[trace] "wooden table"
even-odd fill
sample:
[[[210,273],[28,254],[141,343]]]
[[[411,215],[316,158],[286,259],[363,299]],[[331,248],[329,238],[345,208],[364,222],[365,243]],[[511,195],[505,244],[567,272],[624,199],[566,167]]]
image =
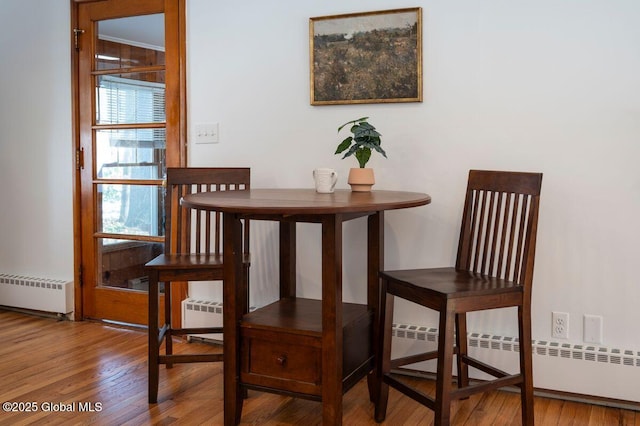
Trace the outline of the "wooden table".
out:
[[[223,318],[224,336],[224,416],[226,425],[238,424],[241,417],[244,389],[254,389],[322,401],[323,425],[338,425],[342,424],[342,395],[352,386],[371,372],[377,335],[375,326],[379,308],[378,272],[384,267],[384,211],[427,205],[431,200],[427,194],[397,191],[352,192],[348,190],[339,190],[331,194],[320,194],[311,189],[252,189],[245,191],[203,193],[184,196],[182,206],[223,211],[224,265]],[[247,297],[248,287],[242,276],[242,219],[279,221],[280,257],[280,300],[248,314]],[[367,255],[367,305],[342,303],[342,224],[348,220],[368,216]],[[322,227],[322,301],[296,298],[296,222],[320,223]]]

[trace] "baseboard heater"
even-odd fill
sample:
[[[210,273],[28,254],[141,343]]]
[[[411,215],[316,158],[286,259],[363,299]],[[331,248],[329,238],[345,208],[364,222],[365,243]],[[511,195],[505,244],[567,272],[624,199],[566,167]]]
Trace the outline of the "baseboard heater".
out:
[[[16,275],[0,274],[0,305],[13,308],[17,308],[57,314],[59,316],[65,316],[70,314],[74,311],[73,292],[73,282],[69,281],[29,277]]]
[[[582,360],[619,365],[640,367],[640,351],[626,350],[601,346],[563,343],[541,340],[532,340],[533,352],[538,355],[578,360]],[[503,336],[470,332],[468,336],[468,345],[472,348],[477,348],[519,352],[519,342],[517,337]],[[437,342],[438,332],[437,328],[426,327],[404,324],[393,324],[392,335],[396,337],[433,342]]]
[[[223,323],[222,310],[222,303],[208,300],[198,300],[189,298],[182,301],[182,323],[185,328],[206,327],[222,327]],[[189,335],[186,337],[190,340],[196,338],[208,340],[221,341],[223,338],[221,333]]]
[[[201,300],[188,298],[182,301],[182,323],[184,327],[223,327],[223,306],[221,302],[206,300]],[[195,339],[193,338],[209,341],[219,342],[223,340],[223,333],[211,333],[207,334],[200,334],[188,335],[188,340]],[[251,306],[248,310],[252,311],[257,308]]]
[[[592,344],[579,344],[533,339],[534,385],[540,395],[557,398],[640,411],[640,400],[637,384],[640,380],[640,349],[624,349]],[[495,335],[487,333],[468,332],[468,350],[472,356],[496,366],[507,372],[520,370],[518,363],[520,348],[519,337]],[[438,328],[407,324],[393,324],[392,333],[398,356],[436,349],[438,340]],[[423,363],[414,365],[415,370],[427,373],[435,372],[435,364],[431,360],[431,364]],[[482,373],[472,374],[474,379],[486,380],[491,378]],[[473,368],[471,373],[478,373]]]

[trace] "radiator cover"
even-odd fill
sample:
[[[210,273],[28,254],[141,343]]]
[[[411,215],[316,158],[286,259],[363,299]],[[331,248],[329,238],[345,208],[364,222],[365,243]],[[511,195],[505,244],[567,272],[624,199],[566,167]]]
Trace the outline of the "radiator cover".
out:
[[[0,274],[0,305],[10,307],[41,311],[46,312],[55,313],[59,315],[67,315],[73,312],[74,308],[73,297],[73,282],[69,281],[29,277],[16,275]]]
[[[199,327],[222,327],[223,323],[222,311],[222,303],[208,300],[198,300],[189,298],[182,301],[182,323],[184,328]],[[189,335],[188,338],[196,337],[204,339],[208,339],[218,341],[222,341],[223,337],[222,333],[211,333],[209,334],[201,334]]]

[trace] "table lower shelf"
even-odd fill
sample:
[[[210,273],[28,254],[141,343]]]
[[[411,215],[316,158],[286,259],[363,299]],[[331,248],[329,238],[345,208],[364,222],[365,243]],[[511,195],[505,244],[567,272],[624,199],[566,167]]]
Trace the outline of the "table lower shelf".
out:
[[[245,315],[240,327],[241,343],[241,369],[240,382],[246,387],[311,399],[320,400],[322,389],[322,302],[318,300],[298,298],[283,299]],[[345,392],[367,374],[372,369],[372,313],[366,305],[343,303],[343,391]]]

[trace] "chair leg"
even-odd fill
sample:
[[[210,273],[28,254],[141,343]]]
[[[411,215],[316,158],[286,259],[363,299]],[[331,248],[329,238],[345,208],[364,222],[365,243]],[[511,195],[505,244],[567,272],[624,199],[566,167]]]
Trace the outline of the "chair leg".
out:
[[[436,383],[435,415],[435,426],[449,425],[450,419],[451,396],[452,386],[452,375],[454,335],[454,312],[450,310],[448,305],[440,313],[438,347],[437,376]]]
[[[467,355],[468,351],[467,344],[467,328],[466,313],[458,313],[455,315],[456,327],[456,341],[457,355],[456,359],[457,365],[457,382],[458,388],[463,388],[469,386],[469,380],[468,365],[462,361],[462,358]]]
[[[164,338],[165,344],[165,355],[173,355],[172,344],[172,323],[171,300],[171,282],[168,281],[163,284],[165,285],[164,290],[165,295],[164,312],[165,317],[164,321],[167,326]],[[172,368],[173,364],[169,356],[166,363],[166,368]]]
[[[156,403],[157,399],[159,382],[159,364],[158,360],[159,354],[159,344],[158,340],[159,336],[158,323],[158,274],[156,270],[149,273],[148,313],[148,397],[149,403]]]
[[[389,385],[384,382],[384,376],[390,373],[392,338],[392,329],[394,305],[394,296],[387,293],[387,281],[383,279],[381,282],[379,312],[378,323],[374,325],[378,330],[378,344],[375,350],[375,365],[373,385],[374,391],[375,420],[379,423],[385,420],[387,408],[389,389]]]
[[[249,288],[250,266],[246,264],[244,271],[244,278],[246,281],[246,287],[247,289],[245,301],[245,305],[244,312],[248,313],[250,308],[250,295]],[[242,399],[248,399],[248,389],[243,387],[241,389],[242,395]]]
[[[525,426],[534,426],[534,407],[533,384],[532,357],[531,316],[530,305],[526,304],[518,308],[520,356],[520,371],[522,375],[521,396],[522,424]]]

